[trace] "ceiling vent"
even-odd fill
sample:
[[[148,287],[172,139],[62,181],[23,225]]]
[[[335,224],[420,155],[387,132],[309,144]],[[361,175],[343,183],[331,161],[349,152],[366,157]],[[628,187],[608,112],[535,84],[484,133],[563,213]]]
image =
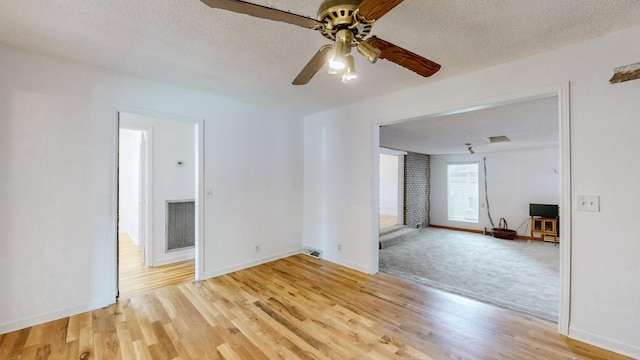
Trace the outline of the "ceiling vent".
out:
[[[496,143],[507,142],[511,142],[511,140],[506,136],[492,136],[485,139],[485,140],[490,143]]]

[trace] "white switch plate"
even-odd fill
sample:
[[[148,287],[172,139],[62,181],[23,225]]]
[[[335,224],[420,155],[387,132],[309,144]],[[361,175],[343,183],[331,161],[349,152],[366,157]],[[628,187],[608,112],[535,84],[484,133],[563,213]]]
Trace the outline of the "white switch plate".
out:
[[[212,198],[213,193],[211,188],[207,188],[205,191],[205,198],[209,199]]]
[[[586,211],[599,212],[599,195],[577,195],[577,211]]]

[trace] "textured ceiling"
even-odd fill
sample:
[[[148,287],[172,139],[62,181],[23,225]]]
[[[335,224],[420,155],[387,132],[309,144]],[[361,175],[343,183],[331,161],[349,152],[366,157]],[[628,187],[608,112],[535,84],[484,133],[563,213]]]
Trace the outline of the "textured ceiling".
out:
[[[555,147],[559,147],[559,133],[558,100],[556,96],[540,99],[516,103],[449,115],[414,120],[392,125],[382,126],[380,130],[380,145],[388,148],[432,155],[453,154],[467,154],[467,148],[465,144],[470,143],[477,154],[501,151]],[[505,136],[509,138],[510,142],[489,143],[488,137]]]
[[[0,2],[0,42],[26,49],[98,65],[123,73],[212,92],[256,103],[287,107],[306,114],[419,85],[523,57],[635,25],[640,24],[640,0],[470,0],[432,1],[406,0],[376,23],[372,34],[440,63],[443,70],[430,78],[423,78],[394,64],[382,60],[372,65],[360,57],[355,58],[360,79],[346,85],[320,71],[307,86],[295,87],[289,84],[310,58],[326,41],[318,32],[290,25],[209,8],[198,0],[6,0]],[[315,18],[319,2],[292,0],[251,0],[255,3]]]

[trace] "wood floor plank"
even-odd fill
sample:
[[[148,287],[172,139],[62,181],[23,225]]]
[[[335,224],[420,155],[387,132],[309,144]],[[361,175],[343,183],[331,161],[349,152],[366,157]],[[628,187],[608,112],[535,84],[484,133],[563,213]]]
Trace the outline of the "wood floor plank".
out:
[[[268,359],[278,359],[280,358],[285,359],[289,356],[288,358],[294,358],[293,353],[290,352],[278,345],[277,341],[273,341],[272,337],[268,336],[266,331],[259,326],[255,320],[255,318],[248,317],[241,320],[234,320],[233,323],[255,346],[261,349],[261,350]]]
[[[69,317],[69,323],[66,336],[66,342],[68,343],[76,341],[79,339],[81,329],[88,327],[91,321],[91,313],[84,313]]]
[[[229,345],[225,343],[218,346],[217,349],[221,354],[224,358],[226,360],[241,360],[244,359],[240,357],[236,354],[235,354]]]
[[[380,230],[388,228],[394,226],[398,224],[398,217],[395,215],[383,214],[379,214],[379,228]]]
[[[150,352],[149,351],[148,346],[145,342],[143,338],[138,340],[134,341],[132,345],[133,345],[134,353],[135,354],[133,359],[140,360],[152,360],[152,357]]]
[[[158,340],[152,326],[152,321],[148,313],[151,309],[145,306],[145,305],[150,295],[145,295],[138,298],[133,298],[129,305],[133,308],[142,336],[142,338],[147,346],[150,346],[157,343]]]
[[[208,325],[212,327],[216,325],[215,318],[221,314],[216,310],[209,298],[200,291],[198,290],[202,287],[183,286],[178,287],[183,293],[185,297],[194,307],[198,312],[205,320],[208,324]]]
[[[118,274],[120,299],[123,300],[132,296],[168,286],[194,281],[195,271],[195,265],[194,260],[188,260],[162,266],[150,267],[146,267],[143,262],[140,248],[135,245],[129,236],[125,233],[121,233],[118,238],[119,256]]]
[[[22,349],[19,355],[12,355],[9,357],[2,358],[5,359],[41,359],[46,352],[44,351],[43,346],[29,346]],[[48,345],[44,345],[44,347],[48,347]],[[47,355],[50,354],[50,350]]]
[[[22,353],[24,348],[28,347],[28,339],[30,338],[30,334],[34,331],[32,328],[27,328],[0,336],[0,359],[9,359],[16,358]]]
[[[6,334],[0,336],[0,359],[323,359],[543,359],[620,360],[626,357],[557,335],[555,324],[526,315],[430,288],[385,274],[368,275],[303,255],[298,255],[200,282],[190,281],[133,295],[112,306]]]
[[[169,359],[174,359],[179,355],[170,337],[162,323],[160,321],[156,321],[151,324],[158,340],[158,342],[153,345],[160,354],[162,354],[162,358]]]
[[[116,329],[117,337],[122,359],[135,359],[135,350],[133,346],[133,341],[128,326],[128,322],[120,322],[116,324]]]
[[[93,336],[93,327],[85,327],[80,330],[79,337],[77,341],[78,345],[78,358],[81,359],[83,358],[85,354],[89,357],[94,353]]]

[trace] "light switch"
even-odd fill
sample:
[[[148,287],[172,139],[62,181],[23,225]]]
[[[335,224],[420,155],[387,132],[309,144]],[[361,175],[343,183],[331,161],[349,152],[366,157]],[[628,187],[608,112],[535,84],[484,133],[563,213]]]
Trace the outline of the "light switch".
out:
[[[578,211],[584,211],[599,212],[599,195],[577,195],[577,202],[576,207]]]
[[[205,198],[210,199],[212,198],[213,193],[211,188],[207,188],[205,191]]]

